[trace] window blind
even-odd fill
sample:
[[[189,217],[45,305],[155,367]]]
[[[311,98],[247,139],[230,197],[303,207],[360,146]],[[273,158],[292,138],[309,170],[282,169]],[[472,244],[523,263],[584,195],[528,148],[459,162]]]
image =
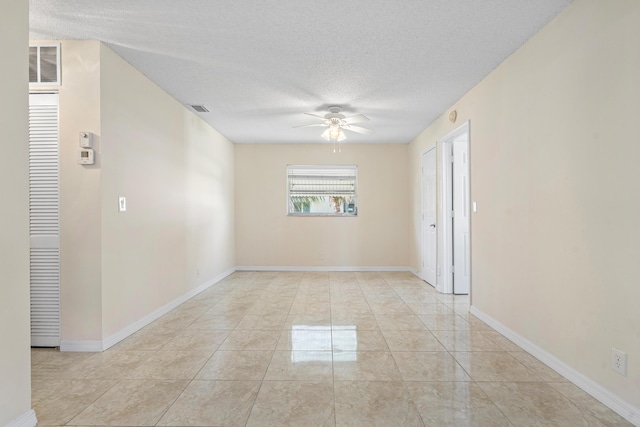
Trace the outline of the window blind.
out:
[[[288,169],[288,177],[289,195],[306,197],[317,196],[339,196],[354,197],[356,193],[357,179],[357,166],[325,167],[316,167],[290,166]]]

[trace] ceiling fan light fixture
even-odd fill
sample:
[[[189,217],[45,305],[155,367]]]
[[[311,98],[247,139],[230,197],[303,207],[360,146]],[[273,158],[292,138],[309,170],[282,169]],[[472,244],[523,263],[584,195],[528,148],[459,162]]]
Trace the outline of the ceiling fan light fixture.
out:
[[[340,126],[334,125],[332,125],[326,128],[321,137],[328,141],[341,141],[345,139],[346,139],[346,137]]]
[[[320,115],[314,112],[303,113],[310,116],[321,122],[294,126],[296,128],[317,127],[315,126],[326,127],[324,131],[321,135],[323,139],[329,142],[333,142],[334,148],[334,152],[340,152],[340,142],[346,139],[345,130],[366,135],[370,135],[374,132],[370,129],[353,125],[359,123],[370,121],[367,117],[362,114],[357,114],[353,116],[347,117],[341,113],[341,107],[335,106],[330,106],[328,114]]]

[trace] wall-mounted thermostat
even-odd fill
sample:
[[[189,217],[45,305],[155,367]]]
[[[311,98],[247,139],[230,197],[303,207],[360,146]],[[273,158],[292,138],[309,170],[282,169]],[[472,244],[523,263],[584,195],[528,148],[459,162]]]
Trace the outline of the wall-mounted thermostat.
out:
[[[82,165],[93,165],[95,161],[94,158],[94,152],[95,151],[90,148],[82,148],[78,150],[78,163]]]
[[[93,137],[92,139],[93,134],[89,132],[80,132],[79,137],[80,135],[79,142],[79,146],[83,148],[92,148]]]

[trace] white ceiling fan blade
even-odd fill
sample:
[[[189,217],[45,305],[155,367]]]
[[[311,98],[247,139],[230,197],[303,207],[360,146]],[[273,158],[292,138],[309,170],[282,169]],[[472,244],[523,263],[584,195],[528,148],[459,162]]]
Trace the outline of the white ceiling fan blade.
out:
[[[309,124],[299,125],[293,126],[293,128],[297,128],[314,127],[324,127],[328,126],[324,123],[318,123],[314,124]]]
[[[321,119],[321,120],[325,120],[325,117],[317,114],[316,113],[312,113],[309,112],[305,113],[304,114]]]
[[[344,120],[347,124],[358,123],[369,121],[369,118],[368,118],[362,114],[358,114],[358,115],[351,116],[344,119]]]
[[[344,125],[346,126],[342,126],[342,128],[348,130],[356,132],[361,134],[370,135],[374,133],[372,130],[358,126],[348,125]]]

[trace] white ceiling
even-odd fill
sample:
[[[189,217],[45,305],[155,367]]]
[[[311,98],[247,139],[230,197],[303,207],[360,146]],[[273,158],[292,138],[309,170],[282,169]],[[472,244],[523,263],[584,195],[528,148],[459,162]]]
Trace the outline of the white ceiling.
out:
[[[343,106],[345,115],[364,113],[371,121],[363,125],[375,131],[371,137],[347,132],[348,142],[408,143],[440,115],[569,4],[571,0],[266,0],[30,0],[30,38],[35,39],[97,39],[104,43],[183,104],[204,104],[211,112],[198,115],[235,143],[321,142],[322,128],[293,129],[294,125],[313,122],[304,112],[325,112],[330,105]]]

